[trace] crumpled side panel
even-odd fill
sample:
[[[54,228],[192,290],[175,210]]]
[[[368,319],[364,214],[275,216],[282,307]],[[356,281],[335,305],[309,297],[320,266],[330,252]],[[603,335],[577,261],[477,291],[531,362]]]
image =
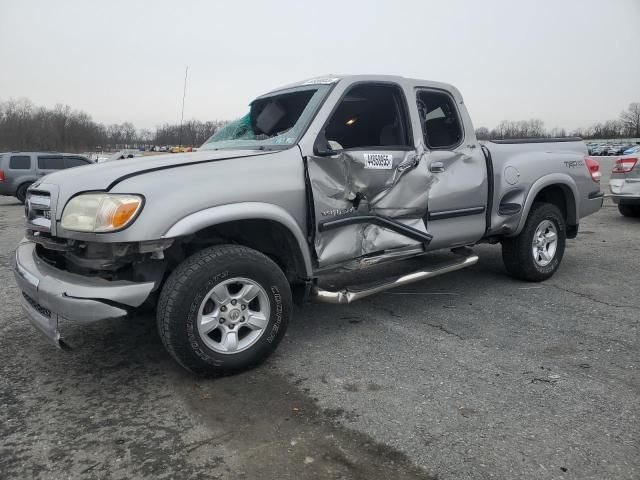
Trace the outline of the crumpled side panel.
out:
[[[418,230],[427,231],[424,222],[431,179],[425,161],[415,162],[415,152],[393,152],[393,168],[383,169],[365,168],[365,152],[344,152],[335,157],[308,157],[308,169],[313,193],[316,221],[320,222],[344,215],[373,213],[394,218]],[[321,267],[383,250],[419,244],[415,241],[389,230],[374,225],[360,224],[315,234],[315,249]]]

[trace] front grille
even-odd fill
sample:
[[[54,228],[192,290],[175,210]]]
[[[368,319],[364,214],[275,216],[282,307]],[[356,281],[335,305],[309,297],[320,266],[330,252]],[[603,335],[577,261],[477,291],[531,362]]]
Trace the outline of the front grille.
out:
[[[51,232],[51,224],[52,220],[51,207],[51,198],[49,192],[39,191],[29,191],[25,203],[25,209],[26,225],[28,229],[30,229],[42,232]]]
[[[51,318],[51,311],[42,306],[29,296],[23,292],[24,293],[22,293],[25,299],[31,306],[34,309],[39,313],[47,318]]]

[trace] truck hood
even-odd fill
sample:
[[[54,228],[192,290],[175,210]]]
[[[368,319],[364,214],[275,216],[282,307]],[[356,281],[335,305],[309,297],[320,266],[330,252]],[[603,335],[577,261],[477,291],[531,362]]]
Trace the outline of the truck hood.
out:
[[[34,184],[31,188],[47,190],[56,192],[58,203],[64,205],[68,199],[79,192],[96,191],[107,191],[124,179],[150,172],[166,169],[185,168],[202,163],[236,159],[275,153],[271,151],[241,150],[214,150],[189,153],[157,155],[119,160],[78,167],[49,174]]]

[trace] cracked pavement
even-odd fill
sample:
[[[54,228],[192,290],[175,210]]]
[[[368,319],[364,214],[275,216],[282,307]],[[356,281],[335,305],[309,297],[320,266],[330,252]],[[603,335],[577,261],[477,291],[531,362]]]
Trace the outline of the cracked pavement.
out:
[[[206,381],[182,371],[163,350],[155,331],[154,318],[144,316],[105,322],[72,333],[83,335],[83,344],[74,352],[62,352],[48,346],[24,319],[10,269],[13,248],[22,236],[20,204],[4,197],[0,201],[0,361],[0,478],[269,478],[286,478],[591,479],[631,479],[640,477],[640,354],[638,331],[640,300],[640,221],[621,217],[610,203],[597,214],[583,220],[579,237],[570,241],[560,271],[546,283],[530,285],[505,276],[498,246],[477,246],[481,261],[471,268],[375,296],[347,306],[313,305],[295,311],[294,320],[276,354],[264,365],[246,374]]]

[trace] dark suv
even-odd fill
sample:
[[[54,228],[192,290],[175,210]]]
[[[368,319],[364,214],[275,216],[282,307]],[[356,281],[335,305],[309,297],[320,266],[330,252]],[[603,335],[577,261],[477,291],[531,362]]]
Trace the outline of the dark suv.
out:
[[[30,185],[43,176],[58,170],[93,164],[93,161],[83,156],[75,154],[43,152],[9,152],[0,154],[0,195],[7,196],[15,196],[20,202],[24,203],[27,189]]]

